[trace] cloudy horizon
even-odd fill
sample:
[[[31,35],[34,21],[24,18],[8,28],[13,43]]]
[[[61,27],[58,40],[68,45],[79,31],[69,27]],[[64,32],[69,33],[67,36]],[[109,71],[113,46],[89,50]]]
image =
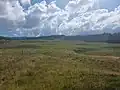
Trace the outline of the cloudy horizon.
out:
[[[113,33],[114,32],[118,32],[120,28],[120,1],[116,0],[112,1],[113,0],[58,0],[54,1],[50,0],[4,0],[0,1],[0,35],[15,36],[33,36],[37,37],[38,36],[57,35],[72,35],[91,34],[109,32]]]

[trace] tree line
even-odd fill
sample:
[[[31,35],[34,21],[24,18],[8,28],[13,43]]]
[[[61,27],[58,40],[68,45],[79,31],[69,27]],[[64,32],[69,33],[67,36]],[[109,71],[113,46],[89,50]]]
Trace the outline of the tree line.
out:
[[[118,33],[113,33],[115,34],[107,33],[92,35],[82,35],[84,36],[80,35],[72,36],[58,35],[45,36],[35,37],[6,37],[0,36],[0,40],[78,40],[90,42],[101,42],[116,43],[120,43],[120,32]]]

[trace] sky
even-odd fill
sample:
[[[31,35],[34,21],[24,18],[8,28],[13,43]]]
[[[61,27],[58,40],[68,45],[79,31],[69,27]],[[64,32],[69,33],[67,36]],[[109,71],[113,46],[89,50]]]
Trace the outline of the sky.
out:
[[[107,32],[110,33],[119,32],[120,28],[120,0],[0,0],[0,35],[9,36],[23,36],[34,37],[52,35],[82,35],[95,34]]]

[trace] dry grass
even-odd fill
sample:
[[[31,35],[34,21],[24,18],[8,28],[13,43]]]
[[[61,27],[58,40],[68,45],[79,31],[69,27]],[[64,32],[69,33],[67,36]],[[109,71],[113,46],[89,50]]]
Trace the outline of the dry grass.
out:
[[[116,45],[99,43],[91,43],[79,42],[79,41],[72,43],[72,41],[13,41],[6,45],[3,49],[1,46],[0,53],[0,90],[119,90],[120,88],[120,63],[119,54],[120,48],[116,48],[120,44]],[[98,53],[93,54],[93,50]],[[100,54],[101,52],[106,54],[106,55]],[[111,53],[109,56],[107,54]],[[79,51],[82,50],[82,53]],[[11,46],[13,47],[9,47],[9,45]]]

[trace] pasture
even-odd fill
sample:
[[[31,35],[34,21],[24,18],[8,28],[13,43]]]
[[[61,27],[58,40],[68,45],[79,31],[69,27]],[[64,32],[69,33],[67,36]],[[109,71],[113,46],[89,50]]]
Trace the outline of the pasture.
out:
[[[24,41],[20,40],[22,41],[12,41],[8,42],[2,41],[0,44],[0,90],[120,90],[120,44],[112,44],[96,42],[97,43],[90,42],[74,41],[70,41],[48,40],[28,40]]]

